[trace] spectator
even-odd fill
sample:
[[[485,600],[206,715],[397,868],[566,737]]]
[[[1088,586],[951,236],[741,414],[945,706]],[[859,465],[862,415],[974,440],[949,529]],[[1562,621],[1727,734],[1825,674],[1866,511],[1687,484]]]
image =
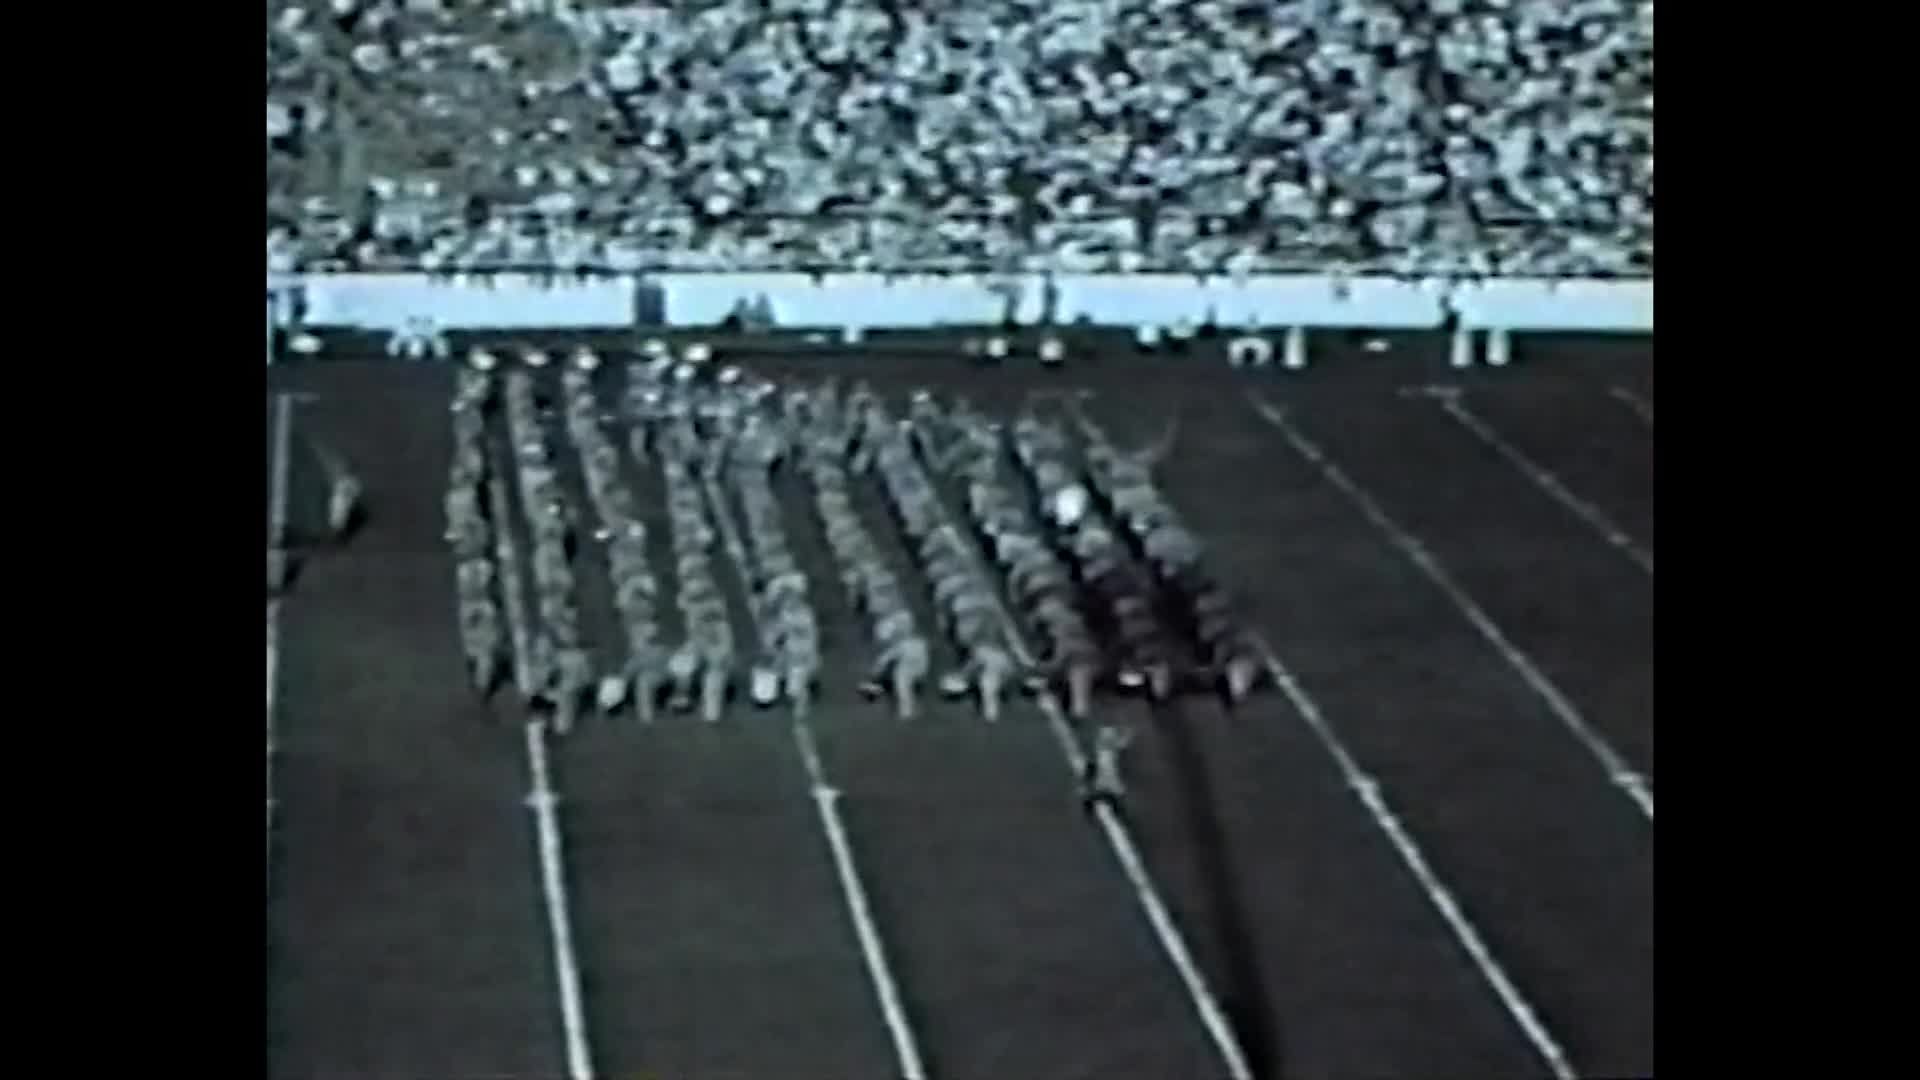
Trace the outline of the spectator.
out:
[[[1653,218],[1651,0],[999,0],[924,6],[874,0],[697,0],[668,8],[565,0],[331,0],[313,8],[272,0],[267,27],[269,204],[309,268],[437,265],[458,271],[517,263],[553,267],[995,267],[1254,269],[1329,263],[1403,274],[1637,274],[1650,267]]]

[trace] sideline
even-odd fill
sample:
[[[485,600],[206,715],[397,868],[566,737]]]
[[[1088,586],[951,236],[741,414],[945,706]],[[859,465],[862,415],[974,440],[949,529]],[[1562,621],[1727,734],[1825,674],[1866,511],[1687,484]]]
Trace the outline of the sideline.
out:
[[[265,841],[267,888],[271,893],[273,832],[277,806],[273,765],[277,752],[277,720],[281,635],[280,628],[282,599],[274,595],[266,601],[266,676]],[[287,538],[288,497],[293,396],[284,390],[274,397],[274,441],[272,453],[268,548],[284,552]]]

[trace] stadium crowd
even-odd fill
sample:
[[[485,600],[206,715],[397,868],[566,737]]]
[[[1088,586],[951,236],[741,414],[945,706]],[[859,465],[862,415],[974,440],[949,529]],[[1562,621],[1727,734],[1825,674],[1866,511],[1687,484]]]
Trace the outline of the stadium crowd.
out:
[[[1650,274],[1653,194],[1651,0],[969,0],[676,0],[618,6],[580,0],[269,0],[267,29],[268,241],[270,266],[311,268],[541,269],[1270,269],[1307,262],[1404,274]]]

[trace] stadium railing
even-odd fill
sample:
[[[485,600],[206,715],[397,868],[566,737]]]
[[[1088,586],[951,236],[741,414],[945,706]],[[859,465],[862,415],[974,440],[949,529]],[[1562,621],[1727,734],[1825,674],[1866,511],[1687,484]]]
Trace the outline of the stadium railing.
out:
[[[852,207],[838,213],[743,215],[768,227],[803,222],[839,237],[838,247],[885,253],[885,272],[863,257],[745,271],[702,267],[702,257],[673,258],[675,232],[697,240],[702,225],[692,217],[650,218],[651,240],[632,238],[624,264],[595,261],[575,265],[490,263],[446,269],[402,260],[355,268],[311,262],[308,273],[268,276],[271,322],[390,330],[421,316],[443,329],[714,326],[745,305],[764,300],[777,327],[895,329],[991,324],[1075,324],[1131,328],[1180,321],[1240,328],[1331,327],[1374,329],[1441,327],[1451,318],[1466,329],[1652,331],[1651,277],[1482,277],[1443,267],[1412,275],[1367,252],[1344,250],[1310,222],[1277,223],[1283,239],[1254,264],[1234,270],[1159,265],[1117,254],[1139,237],[1132,220],[1097,214],[1037,225],[1099,244],[1103,236],[1115,251],[1082,253],[1080,262],[1026,257],[917,259],[888,244],[884,226],[914,219]],[[1484,245],[1510,252],[1550,240],[1568,224],[1521,221],[1482,224],[1477,231]],[[567,225],[585,234],[614,235],[618,212],[604,207],[563,215],[518,208],[511,215],[543,219],[549,231]],[[1224,217],[1204,210],[1157,211],[1160,227],[1205,232],[1205,220]],[[983,212],[942,216],[940,224],[1007,223],[1008,217]],[[426,213],[415,223],[430,233],[454,226],[444,214]],[[1044,250],[1050,241],[1030,230],[1021,234],[1023,245]],[[769,255],[732,256],[735,264]]]
[[[781,329],[927,329],[945,326],[1021,325],[1164,326],[1178,322],[1246,329],[1314,328],[1411,329],[1442,327],[1451,319],[1468,329],[1650,333],[1654,324],[1652,279],[1408,279],[1373,275],[1299,274],[1206,275],[1163,273],[876,274],[872,273],[685,273],[556,275],[512,273],[456,277],[415,272],[282,275],[269,281],[269,325],[397,330],[409,319],[424,318],[440,329],[610,328],[643,325],[684,328],[718,325],[746,305],[763,301]]]

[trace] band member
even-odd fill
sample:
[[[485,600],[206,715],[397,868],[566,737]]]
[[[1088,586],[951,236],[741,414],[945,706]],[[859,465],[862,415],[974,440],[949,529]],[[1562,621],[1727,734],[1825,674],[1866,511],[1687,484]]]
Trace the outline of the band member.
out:
[[[1082,777],[1082,796],[1089,806],[1099,803],[1116,805],[1126,792],[1122,762],[1122,753],[1132,740],[1131,730],[1103,723],[1096,732],[1091,750],[1085,760],[1085,771]]]

